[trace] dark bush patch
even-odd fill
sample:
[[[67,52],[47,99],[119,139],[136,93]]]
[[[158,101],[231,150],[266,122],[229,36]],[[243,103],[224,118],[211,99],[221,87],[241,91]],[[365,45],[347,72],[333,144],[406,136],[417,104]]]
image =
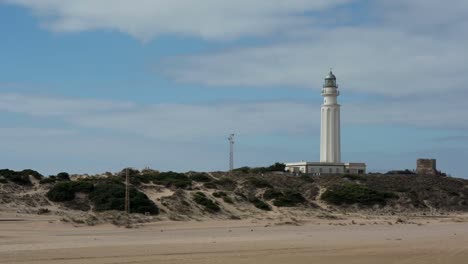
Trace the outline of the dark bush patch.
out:
[[[191,174],[190,179],[197,182],[207,183],[208,182],[212,182],[210,181],[214,180],[205,173],[196,173],[192,175]]]
[[[205,210],[212,213],[219,212],[221,209],[218,205],[211,200],[212,199],[207,198],[205,194],[201,192],[196,192],[193,196],[193,200],[198,204],[203,206]]]
[[[96,211],[102,211],[113,210],[124,211],[125,207],[125,185],[119,184],[98,184],[90,195],[89,198],[93,203]],[[131,213],[144,213],[148,212],[154,215],[159,213],[159,208],[143,193],[139,191],[132,187],[130,190],[130,209]]]
[[[58,179],[56,180],[66,181],[70,181],[70,176],[69,174],[65,172],[60,172],[62,173],[57,174],[56,178]]]
[[[246,198],[248,197],[241,192],[235,192],[235,196],[236,194],[239,198],[240,197],[244,199],[248,199]]]
[[[233,172],[248,174],[249,173],[256,174],[272,172],[281,171],[281,172],[285,170],[285,164],[276,162],[278,163],[276,163],[268,167],[257,167],[253,168],[247,167],[241,167],[233,170]]]
[[[209,183],[204,183],[204,185],[202,185],[206,188],[211,189],[216,189],[217,187],[217,185],[216,184],[212,182],[207,182]]]
[[[250,172],[251,170],[251,168],[246,166],[238,168],[237,168],[232,171],[234,172],[238,172],[246,174]]]
[[[249,201],[256,207],[256,208],[267,211],[271,211],[271,207],[268,204],[261,200],[257,198],[255,198]]]
[[[228,178],[221,178],[221,179],[210,182],[204,183],[203,187],[210,189],[222,189],[230,191],[232,191],[237,187],[236,182]]]
[[[247,181],[249,184],[257,188],[272,188],[271,184],[266,180],[264,179],[253,177],[252,177],[247,180]]]
[[[186,188],[190,186],[191,186],[192,182],[193,181],[184,174],[173,172],[164,172],[157,175],[153,175],[152,181],[157,184],[163,185],[167,187]]]
[[[60,182],[54,185],[54,187],[48,191],[46,195],[49,200],[56,202],[72,201],[75,197],[75,194],[79,192],[86,193],[90,193],[94,190],[94,186],[92,183],[83,181],[78,181],[76,182]]]
[[[21,175],[28,176],[32,176],[36,179],[39,180],[43,178],[44,176],[38,172],[34,170],[29,169],[25,169],[27,170],[24,170],[18,173]]]
[[[364,176],[360,175],[349,174],[345,174],[344,176],[343,174],[343,178],[353,181],[366,181],[366,178]]]
[[[330,188],[322,195],[322,199],[332,204],[338,205],[349,204],[359,204],[369,206],[376,204],[380,204],[384,205],[388,199],[398,198],[394,193],[385,192],[381,192],[374,190],[370,189],[366,186],[354,184],[345,184],[343,185],[337,185]]]
[[[8,184],[8,181],[5,177],[1,176],[0,177],[0,183],[6,184],[7,182]]]
[[[309,183],[313,183],[314,181],[313,177],[308,175],[301,175],[300,178],[302,180],[305,182]]]
[[[264,192],[263,197],[264,199],[269,200],[275,199],[283,195],[282,192],[278,191],[274,189],[268,189]]]
[[[48,176],[50,177],[45,177],[42,179],[41,179],[39,183],[42,184],[44,184],[55,183],[57,180],[56,176]]]
[[[280,196],[276,198],[273,202],[274,205],[280,207],[293,207],[305,202],[306,200],[301,194],[296,192],[290,191],[286,191]]]
[[[225,197],[228,195],[224,192],[215,192],[214,191],[213,196],[217,198]]]
[[[5,170],[0,170],[0,176],[2,176],[8,181],[21,185],[27,186],[32,185],[31,180],[30,182],[29,174],[25,173],[22,173],[26,171],[18,172],[7,169],[3,169]]]
[[[224,196],[223,199],[224,202],[231,204],[235,203],[234,202],[231,197],[227,196]]]

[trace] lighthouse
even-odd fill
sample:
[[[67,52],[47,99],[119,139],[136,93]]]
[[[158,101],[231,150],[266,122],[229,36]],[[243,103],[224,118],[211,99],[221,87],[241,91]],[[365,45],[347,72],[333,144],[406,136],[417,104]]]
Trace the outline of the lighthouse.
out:
[[[365,174],[367,167],[366,163],[343,163],[341,160],[341,129],[340,104],[338,104],[338,97],[340,93],[338,86],[336,77],[331,70],[325,78],[325,82],[321,89],[321,94],[323,98],[323,103],[321,107],[320,134],[320,162],[315,162],[305,161],[286,163],[285,170],[295,175],[300,174],[323,175],[359,174]],[[318,122],[318,120],[313,122]]]
[[[331,70],[325,78],[325,82],[322,89],[321,95],[323,96],[324,100],[321,110],[321,126],[320,149],[320,162],[329,163],[341,163],[341,144],[340,121],[340,106],[337,100],[339,93],[336,77]]]

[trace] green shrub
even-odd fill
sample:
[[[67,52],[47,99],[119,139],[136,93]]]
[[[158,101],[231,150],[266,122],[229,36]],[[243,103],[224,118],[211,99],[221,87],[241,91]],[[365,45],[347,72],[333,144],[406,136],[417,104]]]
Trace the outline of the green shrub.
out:
[[[152,181],[157,184],[163,185],[167,187],[186,188],[190,186],[191,186],[192,182],[193,181],[184,174],[173,172],[164,172],[156,175],[152,178]]]
[[[208,183],[206,182],[211,182],[213,179],[206,174],[204,173],[197,173],[190,176],[190,179],[197,182]]]
[[[271,184],[266,180],[264,179],[253,177],[252,177],[247,180],[248,183],[257,188],[272,188]]]
[[[57,174],[56,178],[59,180],[64,181],[70,181],[70,176],[69,174],[65,172],[60,172],[62,173]]]
[[[27,186],[32,185],[31,180],[30,182],[29,174],[26,173],[30,171],[26,171],[18,172],[12,170],[6,169],[2,169],[4,170],[0,170],[0,176],[2,176],[8,181],[21,185]]]
[[[38,180],[42,179],[44,176],[38,172],[30,169],[25,169],[27,170],[24,170],[18,173],[21,175],[27,176],[31,176]]]
[[[281,171],[281,172],[285,171],[286,164],[277,162],[274,164],[269,167],[268,166],[268,170],[273,172],[274,171]]]
[[[234,202],[231,197],[227,196],[225,196],[222,198],[224,202],[231,204],[235,203]]]
[[[301,175],[300,178],[302,180],[305,182],[309,183],[313,183],[314,181],[313,177],[308,175]]]
[[[125,207],[125,185],[121,184],[98,184],[90,195],[89,198],[93,203],[96,211],[104,211],[111,210],[124,211]],[[130,196],[130,213],[144,213],[148,212],[154,215],[159,213],[159,208],[143,193],[139,191],[132,187],[129,194]]]
[[[345,184],[343,185],[337,185],[330,188],[322,195],[322,199],[329,203],[337,205],[350,204],[357,204],[364,205],[368,206],[376,204],[380,204],[385,205],[388,199],[398,198],[394,193],[382,192],[370,189],[366,186],[354,184]]]
[[[360,175],[349,174],[345,174],[344,176],[343,174],[343,178],[345,178],[352,181],[366,181],[366,178],[364,176]]]
[[[305,202],[306,200],[301,194],[296,192],[290,191],[286,191],[276,198],[273,202],[274,205],[280,207],[293,207]]]
[[[213,196],[217,198],[226,197],[227,195],[226,193],[221,191],[222,192],[215,192],[214,191]]]
[[[232,191],[233,191],[237,186],[236,182],[231,179],[227,178],[222,178],[213,182],[218,188],[227,190]]]
[[[257,167],[253,168],[247,167],[248,166],[238,168],[233,170],[233,172],[243,173],[246,174],[250,173],[255,174],[272,172],[279,171],[284,171],[285,169],[285,164],[276,162],[278,163],[276,163],[268,167]]]
[[[201,192],[196,192],[193,196],[193,200],[198,204],[203,206],[205,210],[212,213],[219,212],[221,209],[218,205],[211,200],[212,199],[207,198],[205,194]]]
[[[94,191],[94,186],[91,182],[79,181],[77,182],[60,182],[54,185],[54,187],[48,191],[46,195],[49,200],[56,202],[61,202],[70,201],[75,198],[75,194],[79,192],[86,193],[90,193]]]
[[[43,177],[43,175],[36,171],[28,169],[21,171],[17,172],[12,170],[7,169],[3,169],[1,170],[0,171],[0,176],[2,176],[8,181],[21,185],[27,186],[32,185],[32,183],[29,176],[31,176],[40,181]]]
[[[238,172],[246,174],[250,172],[251,170],[251,168],[246,166],[242,167],[234,169],[233,168],[233,172]]]
[[[45,177],[42,179],[41,179],[39,183],[42,184],[44,184],[55,183],[57,179],[56,178],[55,176],[48,176],[50,177]]]
[[[283,195],[282,192],[278,191],[274,189],[268,189],[264,192],[263,197],[264,199],[269,200],[275,199]]]
[[[209,183],[205,183],[202,185],[206,188],[211,189],[216,189],[217,187],[217,185],[216,184],[212,182],[207,182]]]
[[[261,200],[257,198],[255,198],[249,201],[255,206],[255,207],[260,209],[263,210],[267,211],[271,211],[271,207],[268,204]]]

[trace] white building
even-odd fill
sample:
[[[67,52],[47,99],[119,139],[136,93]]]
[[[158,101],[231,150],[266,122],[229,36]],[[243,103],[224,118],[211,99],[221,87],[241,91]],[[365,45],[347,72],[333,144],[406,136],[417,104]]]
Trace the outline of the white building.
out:
[[[331,72],[326,76],[324,85],[321,93],[324,98],[324,102],[321,108],[321,127],[320,150],[320,162],[306,162],[304,161],[292,163],[286,163],[286,171],[298,173],[325,174],[343,174],[347,173],[354,174],[362,174],[366,173],[366,163],[341,163],[341,146],[340,115],[340,106],[337,99],[340,94],[336,80],[336,76]]]

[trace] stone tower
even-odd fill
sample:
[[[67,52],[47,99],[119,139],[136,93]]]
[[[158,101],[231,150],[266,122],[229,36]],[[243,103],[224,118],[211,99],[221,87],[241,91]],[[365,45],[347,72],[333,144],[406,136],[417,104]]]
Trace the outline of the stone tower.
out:
[[[324,98],[324,102],[321,108],[321,133],[320,156],[320,162],[327,163],[341,163],[341,144],[340,121],[340,106],[337,101],[339,94],[336,78],[332,71],[330,69],[330,73],[326,76],[324,85],[321,94]]]

